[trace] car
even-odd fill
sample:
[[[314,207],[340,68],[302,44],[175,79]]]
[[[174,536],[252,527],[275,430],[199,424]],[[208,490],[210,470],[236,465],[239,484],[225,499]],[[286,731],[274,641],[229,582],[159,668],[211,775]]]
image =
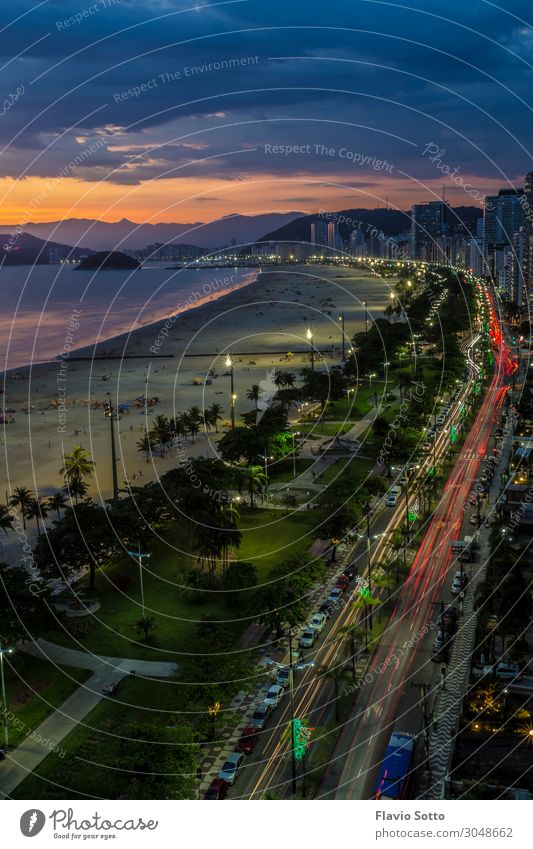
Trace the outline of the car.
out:
[[[240,737],[235,746],[236,751],[246,755],[250,755],[256,746],[259,739],[259,730],[253,726],[246,726],[244,729]]]
[[[318,636],[317,630],[308,626],[302,634],[299,641],[300,648],[312,648]]]
[[[228,790],[228,783],[224,779],[216,778],[211,783],[205,794],[204,799],[209,800],[222,800],[227,798]]]
[[[329,619],[331,615],[332,611],[332,609],[331,605],[326,602],[321,605],[319,609],[319,613],[323,614],[326,618],[327,619]]]
[[[290,683],[290,667],[281,667],[278,671],[276,678],[276,683],[284,688],[288,687]],[[294,675],[294,669],[293,672]]]
[[[338,602],[341,597],[343,593],[341,592],[343,591],[338,588],[333,588],[330,592],[328,596],[327,601],[334,604]]]
[[[453,580],[451,588],[451,593],[456,595],[465,590],[467,583],[467,579],[466,575],[460,576],[456,575]]]
[[[343,575],[339,576],[336,582],[336,588],[338,588],[344,591],[348,586],[349,582],[349,578],[343,574]]]
[[[425,453],[429,453],[432,449],[432,443],[428,441],[422,447],[422,451]]]
[[[262,730],[265,726],[272,711],[271,706],[263,702],[257,706],[249,724],[258,730]]]
[[[516,664],[504,662],[500,662],[492,666],[487,666],[483,667],[483,675],[494,675],[497,679],[504,680],[516,679],[517,680],[521,678],[522,674],[519,668]]]
[[[451,633],[455,630],[457,619],[457,609],[453,606],[448,606],[442,611],[439,622],[443,625],[445,631]]]
[[[284,695],[285,695],[283,686],[276,684],[271,685],[266,695],[264,700],[265,704],[269,705],[273,708],[277,707],[280,703]]]
[[[321,632],[325,624],[326,624],[327,618],[324,614],[319,612],[314,615],[309,623],[310,627],[314,628],[317,632],[317,634]]]
[[[479,518],[477,512],[475,512],[470,515],[469,521],[471,525],[477,525],[479,522],[480,516]]]
[[[226,782],[230,786],[235,782],[243,768],[245,759],[245,755],[239,752],[233,752],[227,756],[225,763],[219,773],[218,777]]]
[[[349,580],[353,580],[357,574],[357,570],[355,566],[356,565],[352,563],[345,568],[343,573]]]

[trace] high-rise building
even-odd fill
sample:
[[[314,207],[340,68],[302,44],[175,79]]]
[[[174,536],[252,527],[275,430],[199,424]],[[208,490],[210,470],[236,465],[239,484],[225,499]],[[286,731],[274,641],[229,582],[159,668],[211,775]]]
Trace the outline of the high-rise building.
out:
[[[327,225],[327,246],[333,250],[337,248],[337,221],[329,221]]]
[[[311,239],[310,237],[311,244],[317,248],[328,246],[328,227],[326,221],[322,219],[318,219],[315,221],[311,222]]]
[[[529,172],[526,176],[525,183],[525,189],[523,199],[524,223],[524,232],[523,283],[526,291],[522,293],[524,302],[527,294],[528,302],[533,294],[533,172]]]
[[[411,211],[411,243],[412,257],[429,261],[443,261],[443,244],[448,232],[448,205],[442,201],[423,203],[413,205]]]
[[[497,195],[485,197],[484,226],[484,255],[487,271],[496,281],[500,286],[504,287],[505,274],[504,270],[508,262],[509,247],[512,249],[515,233],[519,232],[524,223],[524,189],[501,189]]]

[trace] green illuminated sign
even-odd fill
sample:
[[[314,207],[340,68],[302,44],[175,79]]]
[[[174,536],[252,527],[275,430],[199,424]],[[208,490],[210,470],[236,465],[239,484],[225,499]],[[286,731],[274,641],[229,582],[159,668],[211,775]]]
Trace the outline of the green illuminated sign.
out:
[[[294,755],[297,760],[301,760],[305,755],[306,750],[310,745],[310,740],[311,734],[315,729],[314,727],[310,727],[308,719],[303,719],[295,718],[293,721],[293,737]]]
[[[457,433],[456,429],[454,425],[452,425],[451,428],[450,435],[450,439],[452,444],[456,442],[457,438]]]

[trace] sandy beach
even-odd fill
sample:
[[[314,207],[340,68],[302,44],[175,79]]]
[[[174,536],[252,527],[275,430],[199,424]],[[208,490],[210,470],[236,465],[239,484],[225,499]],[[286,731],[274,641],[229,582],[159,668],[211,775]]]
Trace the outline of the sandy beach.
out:
[[[141,484],[154,479],[175,465],[177,457],[169,455],[146,462],[136,445],[156,414],[174,415],[194,405],[204,407],[216,402],[222,405],[226,422],[229,418],[229,378],[225,375],[224,361],[228,351],[233,357],[237,415],[254,407],[244,396],[253,383],[260,383],[274,367],[296,372],[309,363],[306,329],[313,326],[317,368],[339,363],[341,355],[340,311],[344,313],[346,338],[364,328],[364,298],[368,300],[369,320],[380,317],[388,299],[391,285],[357,270],[291,266],[262,271],[254,282],[241,289],[170,318],[70,354],[63,367],[60,363],[41,363],[7,374],[4,382],[3,409],[12,409],[13,422],[3,426],[0,491],[5,490],[2,500],[17,486],[27,486],[45,497],[63,485],[59,472],[65,453],[78,443],[91,452],[97,466],[89,492],[96,501],[111,497],[110,423],[101,406],[106,399],[129,407],[116,424],[119,486],[125,481]],[[216,436],[203,433],[186,445],[191,455],[216,456]],[[148,409],[136,408],[133,401],[142,395],[161,399]],[[217,375],[210,384],[193,385],[195,376],[204,379],[210,369]],[[58,398],[58,385],[64,386],[63,413],[53,408]],[[65,377],[59,385],[58,375]]]

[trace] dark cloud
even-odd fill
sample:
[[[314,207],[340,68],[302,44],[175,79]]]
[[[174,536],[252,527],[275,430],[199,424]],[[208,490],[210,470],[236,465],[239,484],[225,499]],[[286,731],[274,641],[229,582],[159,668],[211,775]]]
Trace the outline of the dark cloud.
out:
[[[530,14],[530,3],[514,0],[511,13],[482,0],[472,3],[411,0],[411,9],[376,0],[283,3],[229,2],[185,12],[172,0],[93,3],[48,2],[9,26],[9,20],[32,8],[28,0],[8,0],[2,5],[5,29],[0,45],[5,96],[23,86],[24,92],[2,116],[0,128],[4,174],[54,176],[94,138],[110,138],[76,168],[77,177],[126,183],[169,177],[210,175],[229,180],[248,178],[258,173],[276,176],[319,174],[332,180],[351,171],[355,188],[372,188],[376,170],[367,164],[352,165],[340,153],[341,149],[388,162],[423,181],[435,178],[434,170],[420,152],[432,140],[446,148],[448,161],[480,179],[515,177],[531,168],[528,142],[533,126],[528,100],[533,49],[532,32],[524,22]],[[265,155],[265,144],[310,146],[310,154]],[[96,4],[99,10],[73,23],[71,17]],[[315,151],[315,144],[336,150],[332,156]],[[307,197],[290,198],[297,202],[309,202]]]

